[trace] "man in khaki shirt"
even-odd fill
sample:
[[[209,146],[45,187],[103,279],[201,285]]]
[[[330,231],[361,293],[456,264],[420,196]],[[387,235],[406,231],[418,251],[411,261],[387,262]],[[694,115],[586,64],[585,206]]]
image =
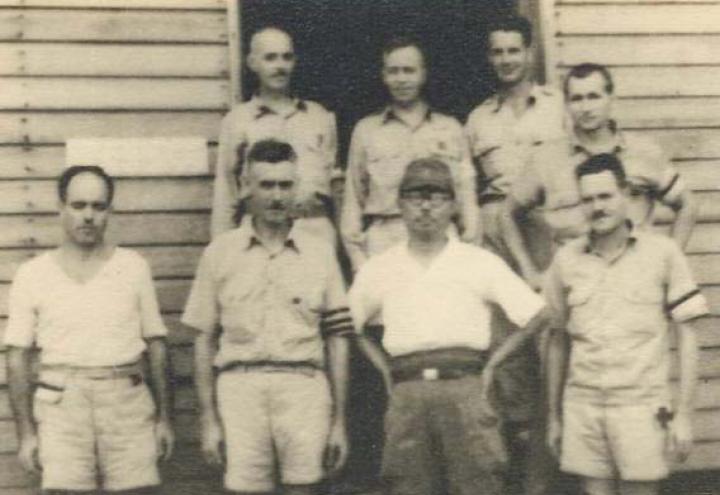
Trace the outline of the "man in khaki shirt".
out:
[[[611,118],[614,90],[612,76],[605,67],[593,64],[582,64],[571,69],[565,80],[564,89],[566,107],[573,123],[566,138],[553,141],[537,147],[513,187],[507,207],[509,214],[506,218],[509,246],[526,279],[535,286],[541,286],[539,274],[546,269],[557,246],[585,233],[588,227],[580,206],[579,193],[574,175],[575,167],[591,156],[602,153],[616,154],[623,162],[631,192],[629,216],[638,228],[651,227],[654,217],[654,209],[657,203],[666,205],[675,212],[671,236],[683,247],[687,244],[695,221],[695,208],[691,193],[658,144],[644,137],[621,132]],[[524,238],[520,232],[526,228]]]
[[[630,186],[619,158],[613,154],[599,154],[585,161],[576,170],[583,212],[589,223],[589,233],[568,243],[558,251],[548,272],[544,292],[554,315],[548,358],[549,444],[560,457],[561,469],[581,477],[584,493],[591,495],[653,495],[658,493],[660,479],[667,477],[672,461],[686,459],[692,445],[692,400],[697,377],[697,341],[691,321],[708,313],[707,304],[694,281],[686,258],[673,240],[635,227],[630,220]],[[674,399],[670,387],[670,334],[674,331],[678,338],[679,390]]]
[[[337,145],[335,116],[317,103],[293,96],[289,87],[297,59],[292,40],[288,34],[276,28],[266,28],[254,34],[251,39],[247,65],[257,77],[259,84],[258,92],[248,101],[235,106],[222,121],[213,192],[211,231],[213,238],[238,225],[238,203],[245,195],[240,191],[247,151],[260,139],[275,138],[291,143],[297,156],[298,182],[292,213],[297,220],[296,227],[321,236],[328,241],[335,242],[336,234],[329,217],[331,201],[330,182],[336,159]]]
[[[427,76],[424,53],[415,40],[400,38],[389,41],[383,51],[383,80],[391,96],[391,103],[384,109],[360,120],[353,131],[349,153],[346,184],[341,219],[341,231],[344,244],[355,271],[369,258],[407,238],[407,232],[401,218],[397,202],[398,188],[406,166],[415,158],[438,157],[451,167],[460,203],[459,215],[463,240],[474,241],[476,237],[478,212],[475,197],[475,174],[470,161],[461,125],[453,118],[431,109],[422,95]]]

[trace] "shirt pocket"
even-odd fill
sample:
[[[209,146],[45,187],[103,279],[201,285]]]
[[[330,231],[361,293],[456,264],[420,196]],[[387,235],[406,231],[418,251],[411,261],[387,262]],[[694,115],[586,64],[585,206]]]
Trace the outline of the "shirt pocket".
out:
[[[428,156],[440,159],[452,167],[456,163],[460,161],[462,157],[462,153],[461,146],[457,139],[443,133],[426,141],[426,147],[425,151]]]
[[[389,189],[394,191],[399,185],[405,169],[410,160],[408,154],[399,146],[397,142],[391,143],[380,140],[370,144],[367,151],[367,169],[370,177],[370,181],[382,189]]]
[[[617,315],[624,330],[633,335],[653,335],[662,330],[667,324],[663,305],[664,293],[662,286],[658,284],[646,283],[640,278],[630,283],[625,283],[623,287],[618,288],[618,293],[623,307],[619,307]]]
[[[289,315],[292,321],[287,327],[289,339],[295,341],[304,341],[317,339],[320,331],[319,326],[323,304],[323,296],[322,291],[318,288],[310,288],[309,287],[284,287],[282,297],[289,311]]]
[[[582,335],[588,333],[597,317],[592,307],[591,301],[593,293],[593,288],[590,284],[584,283],[583,284],[571,285],[567,296],[567,302],[571,324],[567,327],[570,334],[577,335]]]
[[[245,281],[236,280],[227,283],[219,295],[221,324],[223,331],[224,338],[233,343],[244,344],[251,342],[255,339],[262,323],[262,302],[253,298],[253,286]]]

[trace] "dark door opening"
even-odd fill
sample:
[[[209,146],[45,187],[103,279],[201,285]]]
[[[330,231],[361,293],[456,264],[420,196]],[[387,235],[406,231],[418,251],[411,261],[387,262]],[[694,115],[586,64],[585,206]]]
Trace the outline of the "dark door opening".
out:
[[[285,29],[293,36],[298,57],[298,63],[293,80],[294,90],[299,96],[319,102],[337,114],[341,161],[343,165],[352,127],[363,116],[382,107],[385,102],[385,92],[380,78],[381,46],[390,36],[405,35],[415,37],[423,43],[429,59],[430,72],[426,93],[429,100],[438,110],[452,114],[462,121],[473,108],[492,92],[494,80],[485,56],[484,32],[488,23],[493,17],[515,8],[516,0],[247,0],[241,2],[241,30],[243,46],[247,47],[251,34],[263,26],[276,25]],[[243,77],[244,98],[248,98],[257,86],[252,75],[244,66]]]

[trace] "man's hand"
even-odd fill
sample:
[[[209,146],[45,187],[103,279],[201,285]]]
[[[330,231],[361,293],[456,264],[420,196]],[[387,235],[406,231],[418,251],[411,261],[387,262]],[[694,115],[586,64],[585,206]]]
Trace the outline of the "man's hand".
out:
[[[558,418],[550,418],[547,423],[546,436],[546,444],[551,453],[559,460],[561,454],[562,428],[562,421]]]
[[[669,452],[677,462],[684,462],[688,457],[693,445],[693,438],[691,420],[690,414],[686,413],[677,413],[674,418],[669,424]]]
[[[36,474],[40,472],[41,468],[39,460],[39,447],[37,434],[33,432],[33,433],[25,435],[21,440],[18,452],[18,459],[24,469],[31,473]]]
[[[345,425],[343,421],[334,420],[331,427],[325,450],[323,462],[327,475],[334,475],[342,469],[347,459],[349,449]]]
[[[202,429],[201,435],[202,437],[202,453],[206,462],[211,465],[219,466],[224,463],[222,449],[224,437],[221,425],[217,417],[213,414],[209,414],[201,419]]]
[[[481,400],[485,403],[490,404],[491,395],[494,385],[495,372],[496,364],[488,363],[484,368],[481,377],[482,384],[481,389]]]
[[[173,451],[175,438],[174,433],[168,419],[159,419],[155,425],[155,435],[157,450],[157,455],[160,460],[165,461],[169,460]]]
[[[534,291],[539,293],[542,291],[543,283],[543,277],[542,273],[533,268],[534,269],[527,269],[523,271],[523,277],[526,282]]]

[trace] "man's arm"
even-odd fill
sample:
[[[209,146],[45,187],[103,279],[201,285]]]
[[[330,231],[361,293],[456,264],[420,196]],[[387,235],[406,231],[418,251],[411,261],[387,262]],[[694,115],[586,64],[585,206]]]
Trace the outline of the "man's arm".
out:
[[[492,354],[486,365],[486,368],[494,369],[510,355],[522,346],[525,341],[532,336],[544,330],[547,326],[550,320],[549,309],[543,308],[532,318],[528,324],[514,332],[506,339],[503,342]]]
[[[170,364],[167,351],[166,338],[157,337],[148,340],[148,356],[150,367],[151,379],[157,408],[156,429],[156,437],[158,449],[158,456],[164,460],[168,460],[172,454],[174,443],[174,434],[171,426],[172,414],[172,393],[170,387],[172,381]]]
[[[505,241],[511,254],[517,262],[521,273],[523,277],[533,289],[538,290],[541,286],[541,275],[532,259],[524,241],[521,231],[520,226],[526,219],[531,208],[519,203],[511,197],[508,197],[505,202],[505,206],[501,215],[502,228]]]
[[[195,367],[195,385],[198,398],[202,436],[202,451],[207,463],[218,465],[223,463],[222,447],[223,435],[216,402],[215,378],[213,370],[213,360],[217,351],[216,336],[211,332],[201,332],[196,336],[195,341],[194,363]]]
[[[218,149],[218,154],[215,169],[215,175],[213,183],[213,192],[211,218],[211,237],[214,238],[226,231],[232,229],[234,225],[233,221],[236,203],[239,198],[239,192],[235,167],[238,158],[237,147],[237,141],[232,124],[233,114],[232,112],[225,116],[221,125]]]
[[[548,346],[546,364],[546,386],[548,414],[547,433],[547,443],[549,448],[557,458],[560,454],[562,423],[562,395],[569,356],[570,342],[565,329],[551,328]]]
[[[697,205],[690,190],[685,189],[681,193],[677,202],[671,206],[675,213],[675,217],[671,229],[671,235],[676,241],[681,248],[685,251],[696,222],[697,216]]]
[[[695,328],[689,323],[678,323],[674,326],[677,335],[679,370],[679,388],[675,403],[675,416],[670,425],[671,434],[670,438],[672,451],[680,462],[684,461],[690,453],[693,442],[692,427],[693,403],[698,376],[698,348]]]
[[[467,139],[462,128],[458,129],[459,134],[458,139],[461,152],[461,160],[459,164],[459,183],[457,187],[459,194],[459,200],[461,208],[462,224],[464,228],[461,237],[463,241],[479,245],[482,240],[482,230],[480,213],[477,200],[477,190],[476,171],[473,164]]]
[[[327,341],[329,369],[329,375],[333,397],[333,412],[330,435],[324,461],[325,467],[329,472],[336,472],[344,466],[348,453],[348,449],[346,429],[346,414],[347,394],[349,379],[349,343],[346,336],[330,336]]]
[[[384,382],[386,389],[386,391],[390,396],[392,388],[392,378],[391,369],[387,354],[385,353],[373,339],[365,335],[359,335],[357,340],[359,348],[380,373]]]
[[[365,251],[365,236],[363,222],[365,185],[365,158],[364,131],[361,122],[355,129],[352,136],[349,152],[340,224],[340,229],[345,248],[351,261],[353,271],[357,272],[367,258]]]
[[[36,427],[32,416],[31,381],[31,353],[30,349],[10,346],[7,353],[7,365],[10,402],[14,415],[20,443],[18,454],[21,465],[30,472],[38,472],[40,468],[38,457],[38,441]]]

